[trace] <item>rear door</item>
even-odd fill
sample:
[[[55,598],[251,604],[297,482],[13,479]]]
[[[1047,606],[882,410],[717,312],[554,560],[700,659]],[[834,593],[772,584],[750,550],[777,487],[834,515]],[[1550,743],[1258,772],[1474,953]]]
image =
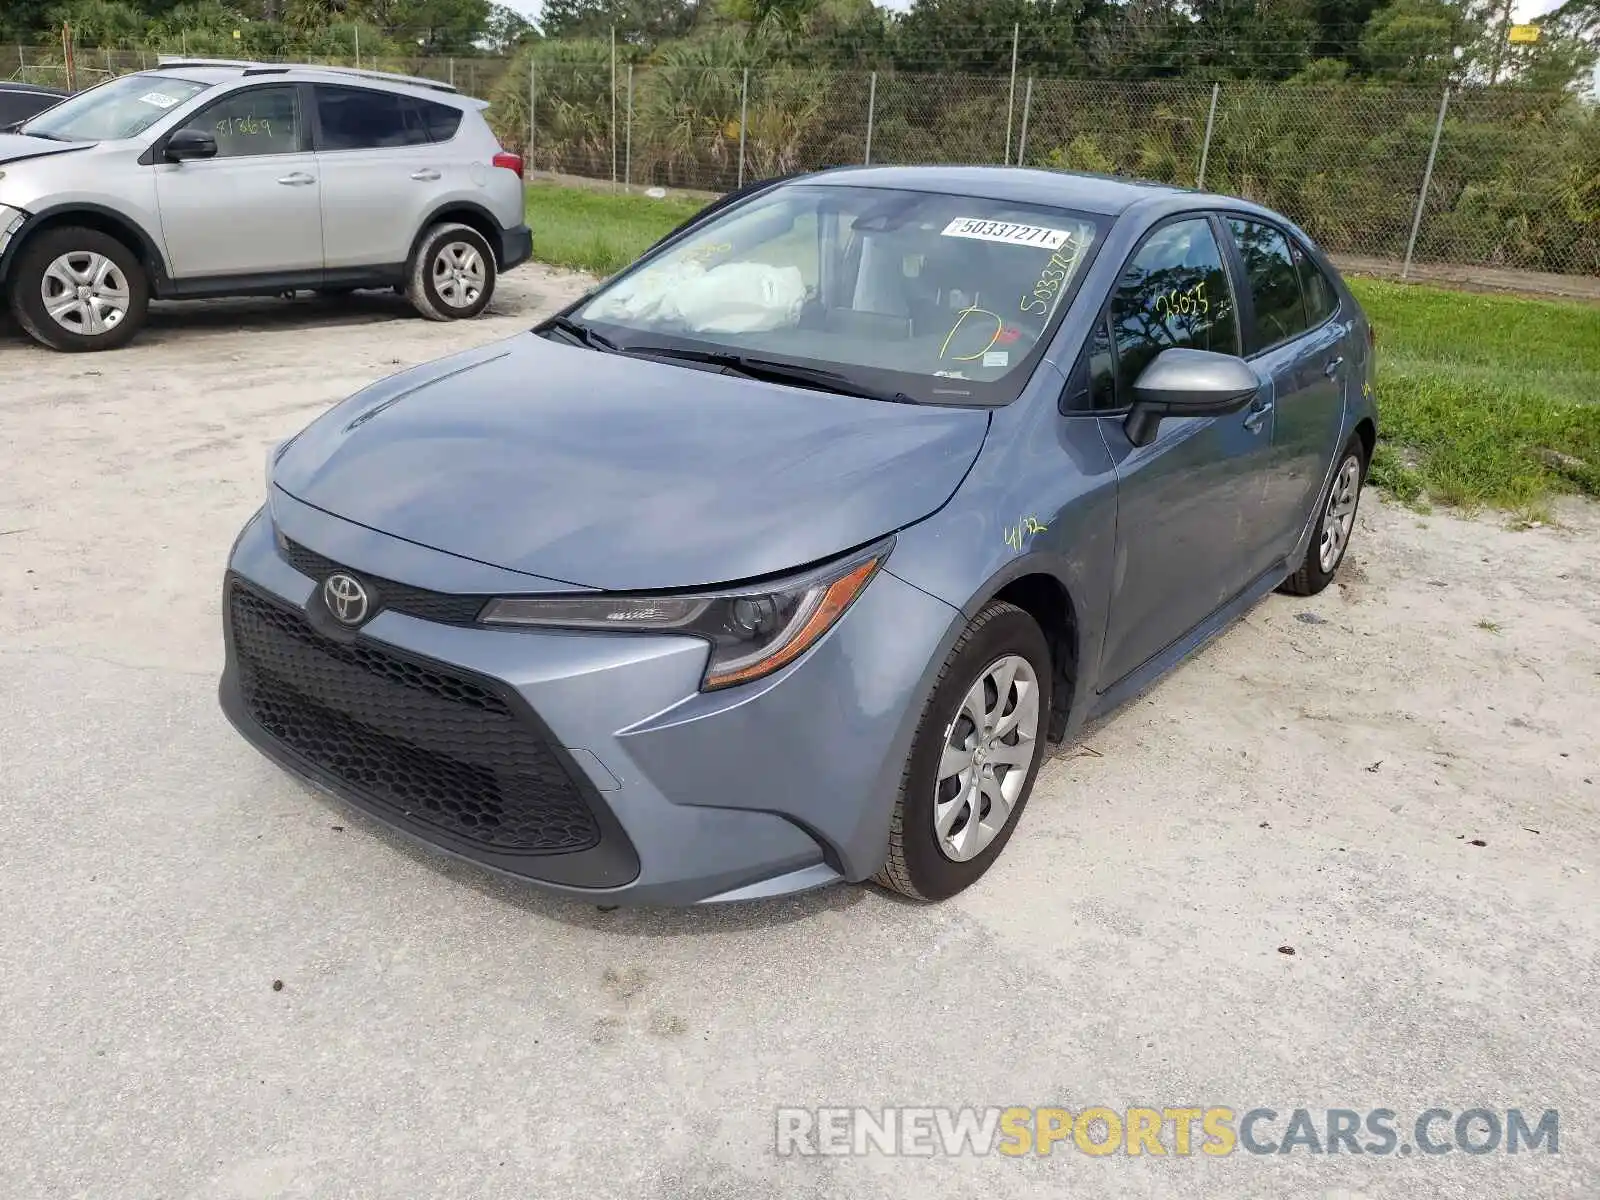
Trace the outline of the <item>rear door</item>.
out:
[[[154,167],[162,231],[174,279],[312,272],[322,267],[323,235],[317,162],[311,151],[300,86],[292,84],[268,84],[235,90],[197,112],[181,126],[213,135],[219,150],[214,158],[171,163],[158,159]]]
[[[1291,553],[1304,529],[1338,448],[1336,444],[1343,423],[1344,387],[1356,362],[1345,348],[1351,325],[1348,314],[1338,313],[1337,292],[1293,236],[1276,225],[1258,219],[1230,216],[1226,222],[1248,291],[1247,306],[1253,320],[1246,320],[1247,357],[1259,372],[1273,380],[1275,404],[1272,461],[1265,494],[1268,517],[1268,542],[1275,558]]]
[[[323,178],[322,212],[328,247],[327,266],[331,273],[343,269],[404,265],[425,217],[448,182],[440,146],[431,139],[424,103],[400,93],[356,86],[317,84],[314,88],[317,116],[317,158]]]
[[[1272,442],[1270,387],[1244,410],[1223,416],[1164,419],[1153,443],[1134,447],[1124,428],[1135,379],[1162,350],[1177,346],[1239,355],[1241,348],[1238,308],[1215,221],[1197,213],[1171,221],[1155,229],[1129,261],[1114,290],[1107,315],[1089,345],[1092,405],[1104,414],[1099,422],[1119,476],[1116,554],[1099,680],[1103,691],[1183,636],[1243,589],[1265,567],[1263,495]]]

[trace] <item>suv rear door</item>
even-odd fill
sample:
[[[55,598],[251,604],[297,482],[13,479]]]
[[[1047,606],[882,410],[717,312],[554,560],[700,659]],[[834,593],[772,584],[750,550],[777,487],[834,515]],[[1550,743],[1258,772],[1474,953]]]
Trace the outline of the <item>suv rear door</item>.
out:
[[[456,126],[434,110],[459,119],[459,111],[397,92],[357,86],[316,83],[317,155],[323,179],[322,205],[327,244],[326,266],[331,276],[342,269],[403,266],[424,220],[443,192],[453,184],[446,146],[434,140],[447,128],[452,136]]]

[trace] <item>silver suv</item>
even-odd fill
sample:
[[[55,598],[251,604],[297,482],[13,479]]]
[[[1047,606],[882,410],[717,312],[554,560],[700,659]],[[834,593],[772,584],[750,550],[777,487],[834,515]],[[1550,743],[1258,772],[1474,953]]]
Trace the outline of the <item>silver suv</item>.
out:
[[[0,285],[20,326],[37,341],[61,351],[100,350],[124,345],[143,324],[149,299],[279,294],[304,289],[336,294],[360,288],[395,288],[430,320],[476,317],[491,300],[497,274],[529,259],[532,239],[525,222],[521,159],[502,150],[481,114],[486,105],[430,80],[337,68],[208,60],[163,61],[157,69],[114,79],[67,100],[0,138]]]

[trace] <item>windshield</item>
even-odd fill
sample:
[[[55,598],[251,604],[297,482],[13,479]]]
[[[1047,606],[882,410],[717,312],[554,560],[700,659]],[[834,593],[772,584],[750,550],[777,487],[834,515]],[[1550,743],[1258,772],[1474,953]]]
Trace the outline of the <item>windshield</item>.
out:
[[[32,136],[72,141],[116,140],[136,136],[158,120],[168,111],[204,90],[210,85],[161,73],[123,76],[67,99],[22,126],[19,132]]]
[[[791,184],[732,208],[602,289],[575,315],[625,351],[664,346],[827,368],[873,391],[927,402],[995,404],[1015,399],[1086,264],[1100,230],[1095,218],[1057,208],[1006,201],[901,190],[817,184]]]

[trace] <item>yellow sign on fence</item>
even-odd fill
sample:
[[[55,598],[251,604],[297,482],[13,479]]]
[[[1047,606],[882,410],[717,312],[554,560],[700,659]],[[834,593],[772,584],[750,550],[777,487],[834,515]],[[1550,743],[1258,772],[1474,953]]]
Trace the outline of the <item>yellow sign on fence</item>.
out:
[[[1520,44],[1533,43],[1538,41],[1540,32],[1539,26],[1532,24],[1517,24],[1510,27],[1509,36],[1509,42]]]

